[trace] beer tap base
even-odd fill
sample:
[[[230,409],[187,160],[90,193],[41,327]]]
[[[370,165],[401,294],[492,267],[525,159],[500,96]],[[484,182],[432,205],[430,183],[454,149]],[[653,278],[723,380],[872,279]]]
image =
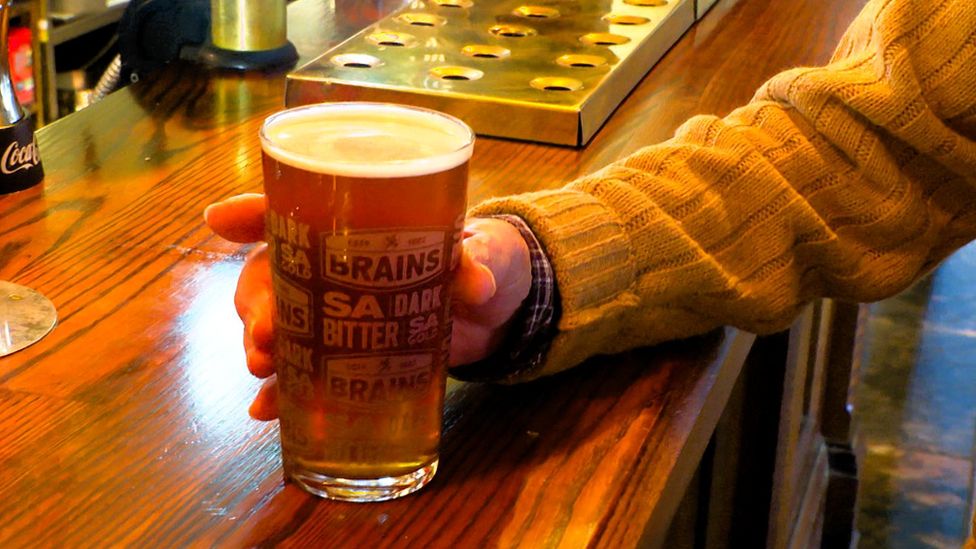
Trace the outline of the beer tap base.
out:
[[[286,69],[292,67],[298,59],[298,54],[294,45],[290,42],[286,42],[283,46],[269,50],[247,51],[228,50],[214,45],[208,42],[200,48],[197,59],[200,63],[209,68],[218,69],[227,69],[243,71],[254,70],[269,70]]]

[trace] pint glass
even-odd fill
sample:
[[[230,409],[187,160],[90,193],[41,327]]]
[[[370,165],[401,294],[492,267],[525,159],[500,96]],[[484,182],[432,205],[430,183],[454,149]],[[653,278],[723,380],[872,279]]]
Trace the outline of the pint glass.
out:
[[[449,297],[452,273],[458,262],[465,209],[468,161],[473,149],[474,134],[463,122],[432,110],[377,103],[331,103],[289,109],[268,117],[260,132],[267,206],[266,231],[273,280],[275,348],[273,353],[278,382],[281,447],[285,476],[312,493],[325,497],[353,501],[379,501],[409,494],[426,484],[436,472],[451,325]]]

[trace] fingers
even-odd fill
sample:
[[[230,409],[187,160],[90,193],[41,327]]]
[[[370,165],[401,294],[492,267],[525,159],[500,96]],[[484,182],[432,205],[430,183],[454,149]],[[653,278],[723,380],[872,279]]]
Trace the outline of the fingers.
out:
[[[272,289],[266,244],[259,244],[249,255],[239,277],[235,298],[235,304],[238,313],[244,324],[244,344],[248,368],[251,373],[260,378],[269,377],[274,371],[271,356],[273,345]]]
[[[275,373],[274,368],[271,351],[271,345],[267,346],[256,344],[253,340],[249,332],[245,329],[245,339],[244,343],[245,349],[247,366],[252,375],[259,378],[266,378]]]
[[[244,321],[244,343],[248,367],[251,373],[257,377],[262,378],[270,376],[274,371],[271,355],[274,341],[273,336],[273,324],[271,308],[270,294],[265,291],[261,293],[269,298],[261,298],[248,305],[248,313]]]
[[[268,378],[259,391],[249,409],[249,415],[257,420],[268,421],[278,418],[276,381],[271,351],[273,347],[273,330],[271,286],[270,270],[266,245],[260,244],[251,252],[242,270],[235,296],[235,304],[239,314],[244,322],[244,343],[248,369],[255,377]]]
[[[249,254],[239,277],[234,299],[236,309],[241,319],[247,324],[252,311],[260,312],[264,309],[270,310],[272,299],[272,287],[269,258],[266,244],[262,244],[256,246]]]
[[[277,382],[276,378],[271,378],[264,383],[257,394],[248,411],[249,415],[256,420],[265,421],[270,421],[278,418],[277,391]]]
[[[252,418],[263,421],[275,420],[278,416],[277,397],[277,386],[271,352],[273,347],[272,299],[270,269],[266,244],[260,244],[250,253],[241,272],[235,295],[235,306],[239,315],[244,322],[244,344],[248,369],[255,376],[267,379],[257,394],[248,411]],[[243,243],[261,241],[264,236],[265,197],[261,194],[243,194],[212,204],[205,209],[204,216],[206,223],[216,234],[230,241]]]
[[[486,358],[492,354],[501,341],[503,333],[495,329],[462,317],[455,317],[452,323],[452,336],[449,355],[449,368],[478,361]]]
[[[265,199],[263,194],[252,193],[235,196],[208,206],[204,212],[204,217],[208,226],[221,237],[234,242],[255,242],[263,239],[264,232]]]

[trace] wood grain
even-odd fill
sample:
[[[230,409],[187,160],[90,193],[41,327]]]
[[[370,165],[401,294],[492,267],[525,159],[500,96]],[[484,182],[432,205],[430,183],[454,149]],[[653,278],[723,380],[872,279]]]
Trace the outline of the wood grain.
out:
[[[731,329],[704,339],[593,361],[577,371],[520,387],[455,386],[449,396],[441,472],[430,487],[406,499],[377,505],[338,504],[313,498],[281,482],[276,425],[249,420],[245,406],[258,385],[244,369],[240,325],[230,297],[247,247],[220,241],[202,225],[203,206],[232,194],[261,189],[257,130],[264,117],[282,105],[283,75],[204,73],[191,65],[175,65],[92,106],[42,129],[37,136],[47,175],[43,186],[0,198],[0,277],[33,287],[51,297],[60,312],[59,326],[41,342],[0,362],[0,546],[466,546],[631,546],[663,535],[718,419],[752,338]],[[808,0],[792,2],[788,10],[775,0],[722,0],[651,72],[585,150],[481,138],[472,163],[471,200],[559,185],[641,147],[667,138],[682,120],[696,113],[723,113],[746,101],[761,82],[786,65],[823,62],[862,1]],[[398,3],[376,1],[377,12],[350,14],[364,3],[300,0],[291,4],[289,23],[306,60]]]

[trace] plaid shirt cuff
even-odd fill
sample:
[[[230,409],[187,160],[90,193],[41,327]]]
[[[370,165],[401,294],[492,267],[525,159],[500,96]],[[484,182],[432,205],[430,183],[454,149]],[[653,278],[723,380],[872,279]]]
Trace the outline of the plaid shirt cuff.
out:
[[[493,217],[506,221],[518,229],[528,246],[530,254],[532,284],[529,292],[509,329],[509,335],[499,350],[490,357],[477,362],[452,368],[449,372],[455,378],[467,381],[502,381],[530,371],[540,365],[549,347],[559,314],[557,288],[552,266],[541,244],[523,219],[513,215],[498,215]]]

